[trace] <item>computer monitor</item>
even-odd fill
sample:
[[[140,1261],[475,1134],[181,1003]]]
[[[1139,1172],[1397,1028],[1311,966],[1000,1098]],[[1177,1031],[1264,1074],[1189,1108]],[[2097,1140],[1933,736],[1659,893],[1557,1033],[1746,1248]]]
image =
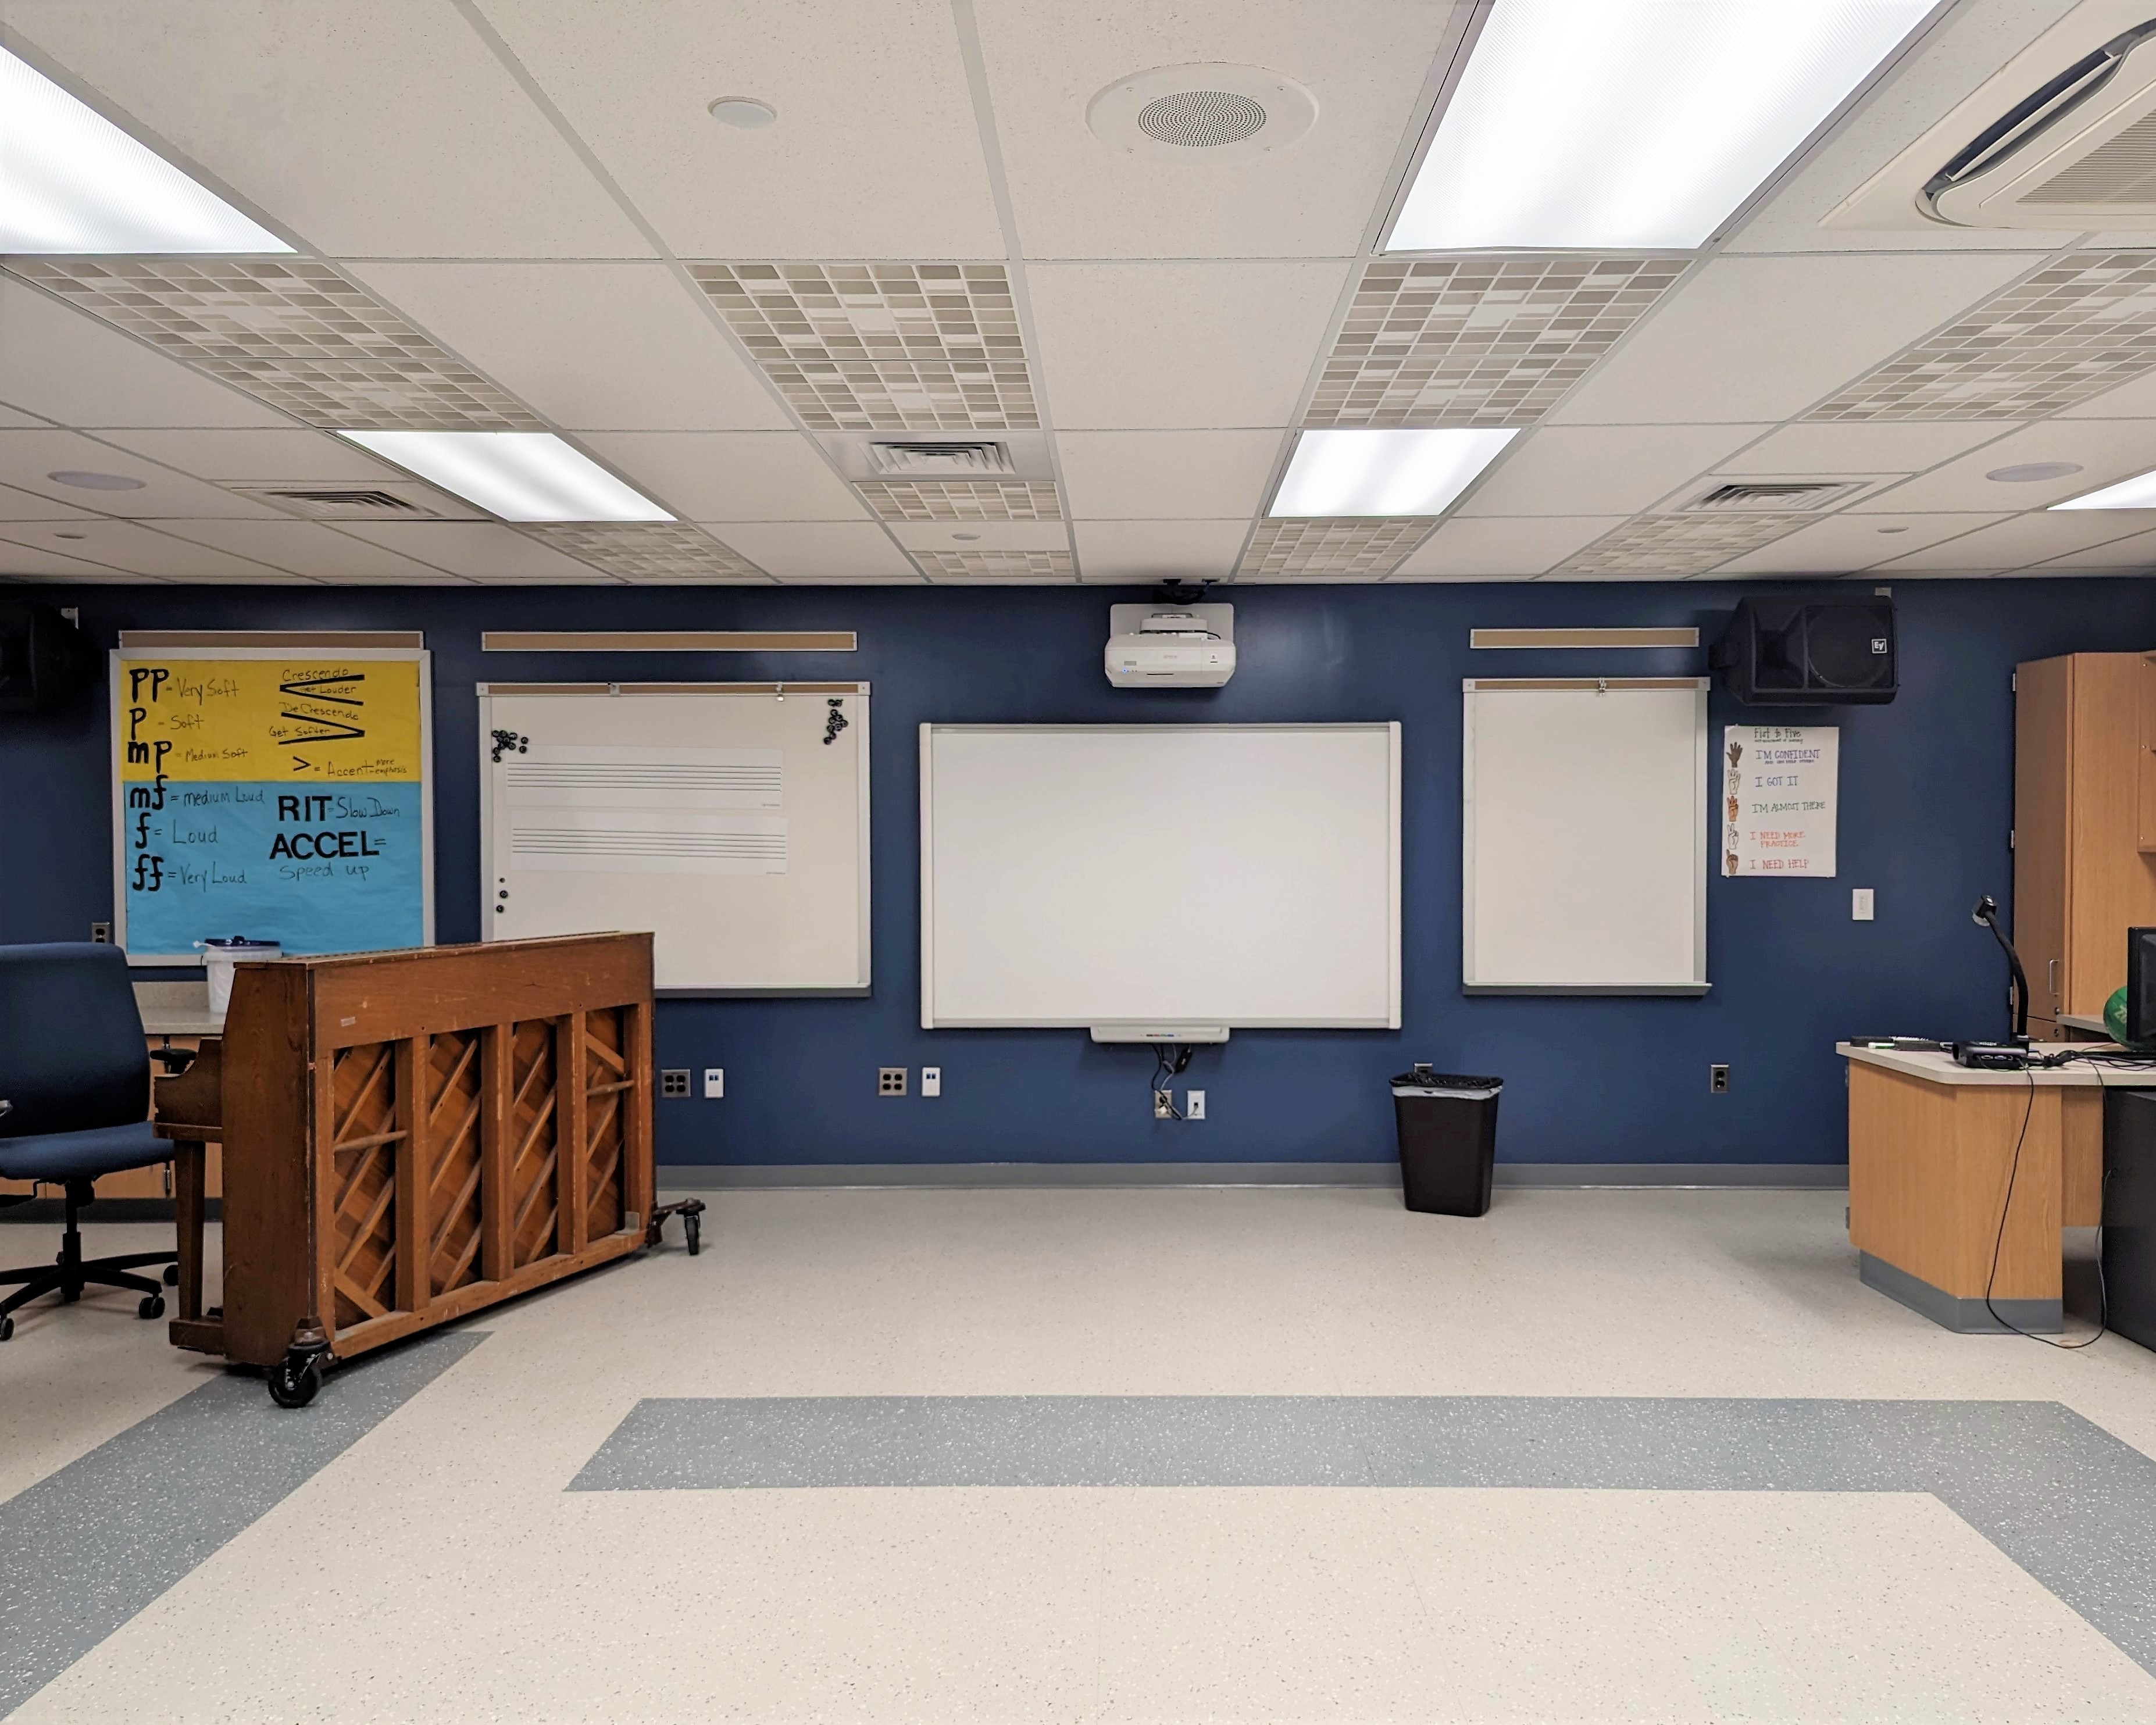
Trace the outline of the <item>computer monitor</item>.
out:
[[[2125,1013],[2127,1040],[2137,1046],[2156,1040],[2156,927],[2138,927],[2128,929]]]

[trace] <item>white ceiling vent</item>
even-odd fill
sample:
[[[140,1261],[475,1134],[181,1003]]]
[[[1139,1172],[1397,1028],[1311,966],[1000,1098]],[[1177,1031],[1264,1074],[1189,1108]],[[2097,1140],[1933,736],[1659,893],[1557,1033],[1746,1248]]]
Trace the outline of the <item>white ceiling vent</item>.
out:
[[[2138,228],[2156,221],[2156,0],[2086,0],[1823,220],[1825,227],[1900,229],[1944,225],[1967,228],[2072,232]]]
[[[292,484],[233,484],[225,488],[295,516],[320,520],[415,520],[439,518],[441,512],[412,494],[417,488]]]
[[[1014,475],[1018,470],[1009,450],[999,442],[987,440],[877,440],[868,444],[869,464],[875,473],[911,479],[978,479]]]
[[[1685,511],[1753,514],[1778,514],[1819,511],[1845,501],[1872,483],[1864,479],[1745,480],[1719,480],[1682,506]]]
[[[1318,117],[1317,100],[1303,85],[1281,74],[1257,67],[1221,64],[1198,64],[1158,68],[1120,79],[1096,95],[1086,110],[1087,125],[1102,141],[1125,153],[1155,159],[1183,162],[1225,162],[1254,160],[1283,152],[1305,136]]]

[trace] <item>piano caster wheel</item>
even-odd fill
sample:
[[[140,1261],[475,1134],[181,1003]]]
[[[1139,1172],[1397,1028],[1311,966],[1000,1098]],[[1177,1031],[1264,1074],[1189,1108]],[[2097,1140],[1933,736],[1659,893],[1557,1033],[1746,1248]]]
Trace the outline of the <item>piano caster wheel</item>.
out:
[[[694,1213],[686,1213],[682,1218],[688,1255],[699,1255],[701,1241],[701,1216]]]
[[[280,1408],[298,1409],[310,1404],[321,1386],[322,1373],[320,1356],[313,1353],[297,1357],[289,1353],[283,1360],[266,1369],[265,1377],[271,1399]]]
[[[162,1273],[162,1281],[166,1286],[177,1286],[179,1280],[178,1270],[176,1264],[165,1266]]]
[[[143,1297],[138,1304],[138,1317],[144,1320],[153,1320],[165,1315],[166,1305],[162,1295],[152,1294]]]

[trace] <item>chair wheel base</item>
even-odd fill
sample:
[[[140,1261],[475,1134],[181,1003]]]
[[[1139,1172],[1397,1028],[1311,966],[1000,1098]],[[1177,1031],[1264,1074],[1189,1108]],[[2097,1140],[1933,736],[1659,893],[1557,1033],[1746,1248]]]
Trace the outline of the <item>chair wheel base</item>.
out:
[[[169,1287],[177,1286],[179,1276],[177,1264],[167,1265],[162,1272],[162,1279],[164,1285]]]
[[[12,1316],[0,1317],[0,1343],[12,1339],[14,1333],[15,1325]]]
[[[161,1295],[152,1294],[143,1297],[138,1304],[138,1317],[144,1320],[151,1320],[164,1317],[167,1304]]]

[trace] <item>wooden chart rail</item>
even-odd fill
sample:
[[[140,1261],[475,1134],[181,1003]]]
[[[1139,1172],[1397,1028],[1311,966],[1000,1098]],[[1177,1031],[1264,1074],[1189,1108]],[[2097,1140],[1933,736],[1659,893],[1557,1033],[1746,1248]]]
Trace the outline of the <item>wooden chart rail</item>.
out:
[[[221,1138],[224,1149],[224,1307],[206,1317],[184,1282],[175,1343],[285,1371],[301,1400],[323,1359],[345,1359],[639,1249],[653,1221],[651,936],[587,936],[240,966],[219,1055],[221,1119],[201,1122],[199,1105],[164,1129],[176,1139]],[[200,1204],[182,1190],[180,1208],[198,1236]],[[199,1157],[181,1157],[182,1186],[199,1178]]]

